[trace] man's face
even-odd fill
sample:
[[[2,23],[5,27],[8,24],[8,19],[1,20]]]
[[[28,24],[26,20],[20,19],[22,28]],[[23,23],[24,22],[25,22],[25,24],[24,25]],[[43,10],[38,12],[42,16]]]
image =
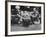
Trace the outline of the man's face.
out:
[[[27,13],[27,11],[24,12]]]
[[[20,6],[18,6],[14,7],[18,10],[20,9]]]
[[[35,11],[36,11],[36,8],[32,9]]]

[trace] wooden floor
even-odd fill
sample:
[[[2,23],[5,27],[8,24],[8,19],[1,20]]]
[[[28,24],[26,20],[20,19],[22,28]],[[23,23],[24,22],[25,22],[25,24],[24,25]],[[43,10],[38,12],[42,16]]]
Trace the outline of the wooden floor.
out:
[[[38,25],[29,25],[29,27],[25,27],[16,25],[12,25],[11,27],[11,31],[29,31],[34,30],[32,31],[36,30],[40,30],[41,29],[41,25],[40,24]]]

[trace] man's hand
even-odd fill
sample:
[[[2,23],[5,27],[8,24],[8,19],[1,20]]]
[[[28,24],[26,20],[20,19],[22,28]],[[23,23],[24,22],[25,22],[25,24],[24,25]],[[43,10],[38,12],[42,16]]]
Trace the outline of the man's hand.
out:
[[[20,15],[18,14],[16,15],[20,17]]]

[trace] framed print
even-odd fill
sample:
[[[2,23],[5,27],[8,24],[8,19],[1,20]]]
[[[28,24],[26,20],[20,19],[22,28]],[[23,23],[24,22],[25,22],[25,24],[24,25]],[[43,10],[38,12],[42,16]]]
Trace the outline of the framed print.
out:
[[[45,3],[41,2],[31,2],[17,1],[12,1],[10,2],[6,2],[5,10],[6,8],[5,16],[6,20],[5,18],[5,35],[13,35],[11,36],[16,35],[14,36],[19,35],[34,35],[41,34],[45,34]]]

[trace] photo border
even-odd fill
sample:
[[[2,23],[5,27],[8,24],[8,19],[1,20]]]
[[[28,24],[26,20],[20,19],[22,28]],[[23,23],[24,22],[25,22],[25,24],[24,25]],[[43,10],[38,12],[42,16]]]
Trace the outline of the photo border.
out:
[[[19,36],[30,35],[36,35],[45,34],[45,3],[43,2],[33,2],[21,1],[5,1],[5,36]],[[31,34],[22,34],[14,35],[16,34],[12,35],[8,35],[8,22],[7,24],[8,20],[7,17],[8,19],[8,12],[7,5],[8,7],[8,2],[15,2],[26,3],[30,3],[39,4],[43,4],[44,6],[44,18],[43,16],[44,20],[44,32],[43,33],[39,33]]]

